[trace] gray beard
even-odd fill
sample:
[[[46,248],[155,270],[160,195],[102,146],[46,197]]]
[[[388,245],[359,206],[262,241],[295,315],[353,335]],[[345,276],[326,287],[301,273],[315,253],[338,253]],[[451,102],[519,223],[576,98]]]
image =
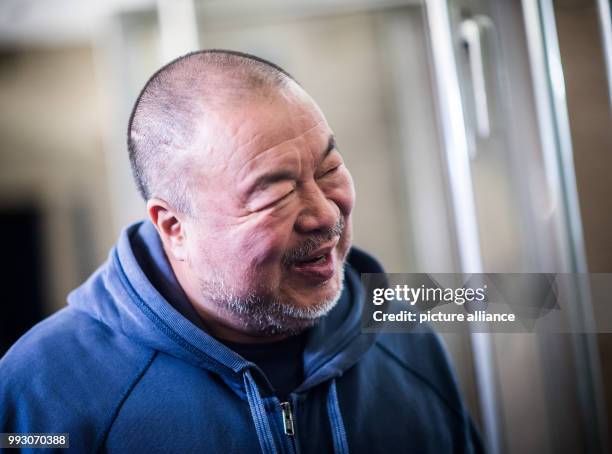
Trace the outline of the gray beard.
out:
[[[344,268],[341,267],[341,282],[340,289],[333,297],[311,304],[307,307],[297,307],[293,302],[274,297],[263,297],[257,294],[252,294],[245,297],[235,295],[222,279],[217,278],[212,281],[200,282],[200,290],[203,297],[207,300],[215,304],[221,313],[242,326],[249,333],[267,336],[281,334],[287,334],[292,335],[297,334],[314,325],[334,308],[340,298],[344,285]]]

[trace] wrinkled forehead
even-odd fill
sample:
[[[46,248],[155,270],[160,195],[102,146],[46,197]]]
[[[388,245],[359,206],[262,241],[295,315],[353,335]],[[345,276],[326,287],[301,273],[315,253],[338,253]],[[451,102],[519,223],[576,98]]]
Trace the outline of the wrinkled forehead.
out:
[[[274,96],[246,99],[240,103],[228,106],[206,114],[206,118],[201,129],[199,140],[205,147],[202,154],[210,168],[230,170],[247,169],[256,164],[275,160],[281,155],[292,152],[306,153],[310,151],[313,155],[327,146],[331,132],[326,120],[317,105],[307,96],[297,96],[293,93],[280,92]]]

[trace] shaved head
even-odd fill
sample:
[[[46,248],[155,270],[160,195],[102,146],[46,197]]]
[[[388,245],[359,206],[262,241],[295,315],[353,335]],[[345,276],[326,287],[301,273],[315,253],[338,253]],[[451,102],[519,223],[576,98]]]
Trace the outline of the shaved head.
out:
[[[238,52],[222,50],[203,50],[180,57],[161,68],[146,83],[133,108],[128,127],[128,150],[133,173],[140,193],[145,200],[155,197],[163,199],[179,212],[192,215],[193,211],[189,192],[191,159],[188,154],[193,151],[199,122],[206,121],[207,114],[228,106],[239,105],[247,100],[274,96],[277,92],[296,82],[286,71],[274,64],[258,57]],[[205,148],[207,144],[197,143],[199,149]]]

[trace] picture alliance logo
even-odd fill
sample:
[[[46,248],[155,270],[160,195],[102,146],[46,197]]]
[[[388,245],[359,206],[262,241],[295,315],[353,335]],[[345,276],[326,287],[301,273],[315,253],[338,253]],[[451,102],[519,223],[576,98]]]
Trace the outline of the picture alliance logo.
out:
[[[472,302],[483,302],[487,300],[486,290],[488,284],[484,284],[482,287],[470,288],[454,288],[426,287],[424,284],[419,287],[414,287],[407,285],[397,285],[393,287],[375,288],[372,291],[372,301],[374,305],[379,306],[389,302],[402,302],[413,306],[422,303],[453,303],[460,306]]]

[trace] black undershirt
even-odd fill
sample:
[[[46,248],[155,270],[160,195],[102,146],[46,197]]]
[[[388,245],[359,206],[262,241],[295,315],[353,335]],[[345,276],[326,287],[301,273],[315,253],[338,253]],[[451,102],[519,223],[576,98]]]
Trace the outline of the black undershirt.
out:
[[[285,401],[288,395],[303,382],[303,352],[306,341],[307,333],[303,333],[280,341],[265,343],[238,343],[217,339],[245,359],[255,364],[261,369],[272,385],[276,395],[281,401]]]

